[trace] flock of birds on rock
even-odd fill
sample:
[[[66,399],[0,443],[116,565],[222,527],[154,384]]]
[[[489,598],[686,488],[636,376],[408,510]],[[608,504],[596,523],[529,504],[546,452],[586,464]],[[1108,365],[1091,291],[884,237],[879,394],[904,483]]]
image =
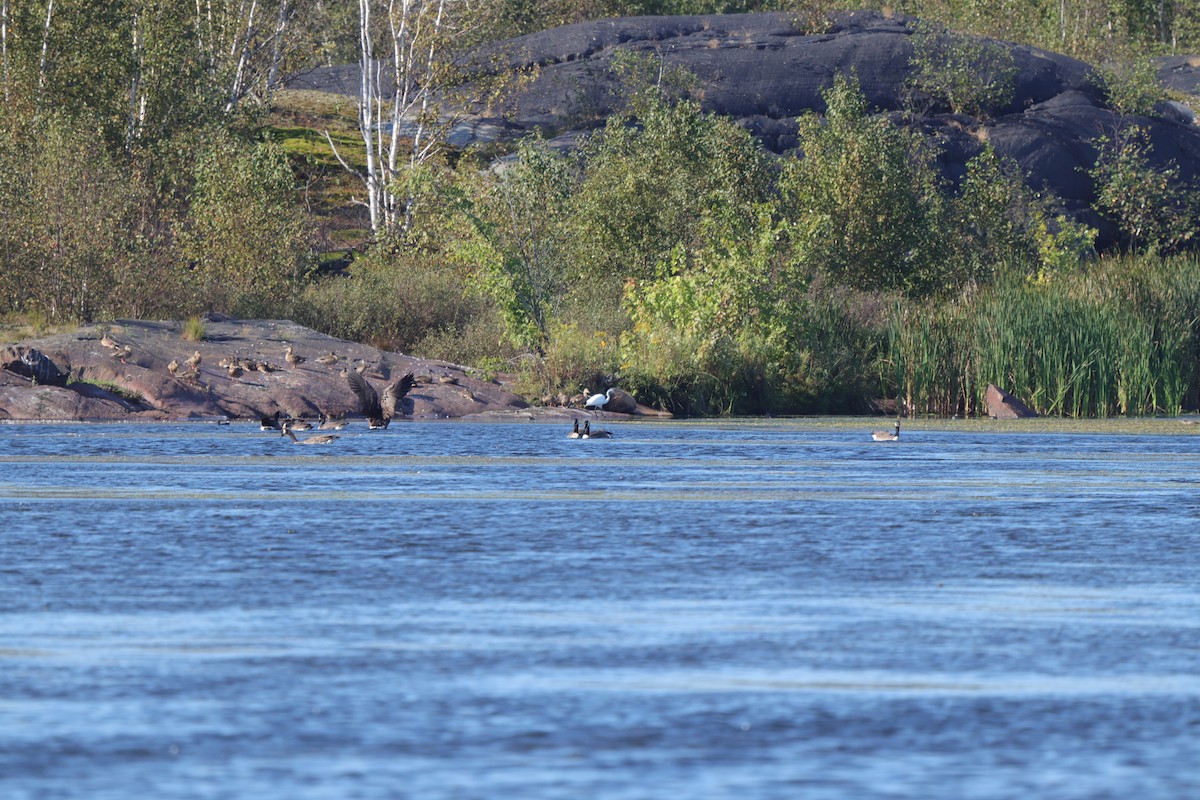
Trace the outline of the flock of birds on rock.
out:
[[[370,430],[386,429],[393,418],[399,415],[403,400],[415,385],[414,373],[410,372],[386,387],[381,396],[362,374],[366,365],[360,365],[355,369],[342,372],[358,401],[359,413],[366,418]],[[261,431],[280,431],[281,437],[289,437],[294,444],[329,444],[340,437],[333,434],[317,434],[300,439],[295,432],[313,430],[313,424],[299,418],[284,417],[277,410],[274,415],[261,417]],[[263,361],[227,357],[218,363],[234,379],[246,372],[268,373],[279,369]],[[582,427],[577,417],[566,438],[584,440],[613,438],[613,432],[603,429],[592,429],[590,420],[585,420]],[[185,378],[197,375],[203,357],[197,349],[182,365],[174,358],[166,367],[171,375]],[[112,356],[124,363],[132,353],[132,346],[118,343],[106,331],[101,339],[101,345],[113,351]],[[583,405],[585,409],[604,410],[616,391],[611,388],[604,393],[590,394]],[[872,431],[872,440],[878,442],[898,442],[900,437],[900,422],[897,418],[894,429]],[[316,426],[318,430],[342,430],[350,424],[344,419],[332,420],[321,411]],[[285,361],[294,368],[307,359],[295,353],[292,345],[287,345],[284,355]],[[339,359],[333,351],[317,358],[317,362],[325,366],[335,365]],[[452,378],[442,378],[438,382],[449,383],[457,382]],[[187,366],[187,372],[180,374],[181,366]]]

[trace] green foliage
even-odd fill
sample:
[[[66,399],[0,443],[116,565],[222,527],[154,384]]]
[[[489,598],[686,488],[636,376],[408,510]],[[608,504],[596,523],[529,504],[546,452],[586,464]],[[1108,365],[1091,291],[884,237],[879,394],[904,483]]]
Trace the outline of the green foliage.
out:
[[[574,178],[569,160],[534,139],[521,143],[516,159],[476,184],[474,196],[459,196],[458,207],[471,224],[474,235],[458,244],[458,256],[472,267],[472,274],[478,288],[493,299],[502,312],[512,342],[542,352],[552,320],[568,285],[567,252],[568,232],[565,213]]]
[[[618,337],[576,320],[556,319],[550,332],[544,357],[524,361],[525,383],[531,395],[560,392],[568,396],[580,393],[587,394],[611,384],[616,376],[621,375],[619,356],[620,351]]]
[[[951,200],[947,235],[954,234],[962,246],[952,258],[949,272],[957,282],[968,287],[987,285],[1009,274],[1043,276],[1075,267],[1092,252],[1097,231],[1059,214],[1053,217],[1053,208],[1024,184],[1014,161],[999,157],[990,146],[968,163],[968,171],[959,195]]]
[[[333,336],[354,341],[370,342],[380,347],[407,352],[435,348],[444,356],[451,355],[449,339],[459,335],[475,337],[477,344],[462,344],[457,360],[463,357],[483,341],[492,318],[490,306],[476,295],[464,291],[465,277],[461,271],[432,259],[428,253],[406,249],[390,252],[381,247],[353,264],[349,275],[325,277],[305,286],[295,300],[293,320]],[[492,336],[489,347],[496,352],[502,352],[498,334]],[[493,323],[489,326],[495,332],[500,327]],[[481,327],[471,328],[478,321]]]
[[[125,175],[118,164],[88,131],[68,116],[9,116],[0,126],[0,200],[5,211],[0,217],[0,288],[10,309],[42,311],[51,321],[89,321],[109,310],[118,268],[125,260],[129,245],[126,230],[133,202],[125,189]]]
[[[238,316],[252,317],[286,307],[293,285],[300,277],[304,255],[304,230],[293,198],[292,174],[281,149],[271,142],[247,144],[225,133],[213,133],[195,167],[195,186],[186,227],[180,234],[181,252],[193,264],[192,277],[196,299],[208,306]]]
[[[1197,214],[1195,193],[1182,186],[1179,180],[1179,167],[1173,164],[1165,169],[1155,168],[1148,159],[1152,149],[1147,132],[1138,126],[1128,126],[1117,133],[1114,138],[1102,137],[1095,141],[1100,157],[1089,173],[1096,185],[1097,195],[1094,208],[1114,221],[1120,230],[1126,247],[1136,252],[1159,253],[1170,252],[1193,238]]]
[[[1151,116],[1157,104],[1167,99],[1166,91],[1160,83],[1153,63],[1147,59],[1119,62],[1097,68],[1092,74],[1092,79],[1104,91],[1109,107],[1122,116]]]
[[[731,120],[703,113],[698,105],[687,100],[672,104],[660,98],[649,97],[635,121],[617,115],[584,147],[585,172],[578,190],[572,195],[570,215],[574,232],[573,260],[580,281],[608,281],[617,294],[625,278],[641,279],[653,276],[657,267],[679,242],[694,242],[707,209],[722,207],[753,216],[755,204],[767,198],[772,178],[764,153],[747,132]]]
[[[922,22],[916,25],[912,37],[913,52],[910,61],[909,83],[914,92],[948,105],[953,112],[978,117],[984,117],[1007,106],[1012,100],[1018,70],[1011,52],[1003,45],[977,37],[953,33],[940,24]]]
[[[188,318],[183,325],[182,337],[185,341],[194,342],[203,341],[206,335],[206,327],[202,317],[195,315]]]
[[[968,414],[986,413],[985,387],[991,382],[1014,393],[1039,413],[1075,417],[1126,414],[1178,413],[1185,403],[1196,403],[1196,360],[1200,350],[1200,265],[1194,259],[1163,261],[1148,258],[1137,262],[1105,258],[1093,270],[1057,275],[1036,285],[1021,281],[1005,281],[976,295],[969,302],[957,301],[930,306],[898,305],[891,318],[886,355],[888,390],[897,392],[911,413]]]
[[[682,99],[692,97],[699,88],[699,81],[695,74],[678,65],[671,65],[661,55],[655,57],[645,53],[626,50],[614,52],[611,68],[616,76],[633,115],[638,116],[652,114],[656,105],[663,103],[672,104]]]
[[[802,275],[822,272],[835,281],[860,289],[898,289],[922,294],[943,289],[941,241],[936,235],[942,214],[941,198],[929,157],[915,137],[881,117],[871,116],[855,78],[837,75],[833,86],[824,95],[828,107],[824,121],[811,113],[800,119],[799,142],[804,157],[786,161],[780,181],[783,215],[787,223],[791,259]]]
[[[770,283],[774,261],[776,229],[769,206],[760,205],[751,218],[741,209],[717,207],[705,213],[698,227],[698,242],[690,252],[680,243],[659,266],[653,280],[627,282],[624,295],[633,326],[622,338],[623,371],[666,406],[681,413],[707,413],[743,410],[748,393],[757,394],[761,390],[764,346],[774,331],[775,319]]]

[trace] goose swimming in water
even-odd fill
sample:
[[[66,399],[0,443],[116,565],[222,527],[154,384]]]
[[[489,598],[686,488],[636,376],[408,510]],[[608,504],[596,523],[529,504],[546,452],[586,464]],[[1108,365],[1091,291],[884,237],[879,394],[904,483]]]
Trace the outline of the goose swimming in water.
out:
[[[583,439],[612,438],[613,435],[610,431],[602,429],[590,429],[590,421],[585,421],[584,428],[581,437]]]
[[[409,372],[386,388],[381,399],[373,387],[357,371],[352,371],[347,374],[347,380],[352,390],[359,400],[360,412],[367,418],[369,429],[385,429],[396,414],[401,402],[411,389],[414,382],[413,372]]]
[[[280,419],[280,412],[276,411],[274,415],[261,417],[260,430],[265,431],[280,430],[281,426]]]
[[[300,439],[293,433],[289,424],[285,422],[282,426],[281,435],[289,437],[293,443],[310,445],[317,444],[327,444],[339,438],[337,435],[321,434],[308,437],[304,439]]]
[[[567,438],[572,439],[578,439],[582,438],[582,432],[580,431],[579,422],[578,418],[576,418],[573,425],[573,429],[567,436]]]
[[[872,440],[879,442],[898,441],[900,433],[900,422],[897,418],[894,431],[876,431],[872,433]]]
[[[341,430],[347,427],[349,423],[343,419],[339,419],[335,420],[328,417],[322,411],[318,418],[318,430]]]

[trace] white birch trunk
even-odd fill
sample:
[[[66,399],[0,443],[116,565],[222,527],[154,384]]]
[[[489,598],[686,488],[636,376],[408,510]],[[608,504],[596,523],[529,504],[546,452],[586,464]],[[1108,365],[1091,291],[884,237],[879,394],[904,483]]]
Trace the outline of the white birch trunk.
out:
[[[254,31],[254,19],[257,8],[257,0],[251,0],[246,22],[245,32],[240,41],[235,37],[232,44],[238,59],[224,112],[229,113],[243,94],[246,68],[250,53]]]
[[[2,79],[4,83],[4,99],[6,108],[10,102],[10,79],[8,49],[9,9],[9,0],[0,0],[0,61],[2,61]]]
[[[142,48],[140,26],[140,14],[135,12],[132,27],[132,51],[133,75],[131,79],[126,137],[126,150],[132,148],[134,140],[140,133],[138,122],[138,113],[142,72]]]
[[[279,0],[279,11],[277,27],[275,32],[270,65],[265,88],[265,101],[269,102],[271,96],[275,90],[278,77],[279,68],[283,55],[286,28],[290,19],[288,0]]]
[[[378,67],[375,60],[371,27],[371,0],[360,0],[360,60],[361,82],[358,114],[360,133],[363,139],[366,158],[366,172],[365,179],[368,207],[372,232],[378,236],[381,228],[379,194],[380,190],[375,152],[375,111],[379,102]]]
[[[48,49],[53,12],[54,0],[48,0],[42,40],[40,61],[39,62],[39,76],[38,83],[39,91],[45,88],[46,68]]]
[[[358,122],[364,149],[366,169],[361,173],[349,168],[335,148],[334,157],[364,182],[372,232],[377,239],[397,230],[406,231],[411,226],[414,198],[411,182],[401,183],[437,153],[443,142],[436,133],[442,127],[431,125],[436,93],[444,87],[440,63],[446,53],[445,34],[452,7],[449,0],[383,0],[359,0],[361,84],[358,105]],[[380,59],[376,52],[376,38],[382,34],[390,47],[390,59]],[[402,176],[400,163],[405,147],[409,148]],[[373,20],[376,9],[386,15],[386,20]],[[391,90],[390,98],[386,96],[385,85]],[[327,134],[327,141],[333,146],[332,138]]]

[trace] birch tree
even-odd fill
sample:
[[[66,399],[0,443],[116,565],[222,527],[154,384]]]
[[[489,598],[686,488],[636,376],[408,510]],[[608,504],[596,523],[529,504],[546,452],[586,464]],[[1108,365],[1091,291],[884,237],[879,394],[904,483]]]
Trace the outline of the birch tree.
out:
[[[9,107],[11,100],[11,81],[8,46],[10,23],[10,0],[0,0],[0,78],[4,85],[4,98],[5,108]]]
[[[358,125],[364,146],[365,164],[362,170],[352,168],[342,156],[326,130],[326,138],[343,167],[357,175],[365,187],[366,199],[357,201],[368,209],[372,231],[377,240],[410,229],[417,201],[414,185],[420,170],[444,148],[445,134],[456,119],[443,106],[446,91],[452,86],[456,74],[451,43],[468,41],[467,0],[359,0],[359,64],[361,76],[358,103]]]

